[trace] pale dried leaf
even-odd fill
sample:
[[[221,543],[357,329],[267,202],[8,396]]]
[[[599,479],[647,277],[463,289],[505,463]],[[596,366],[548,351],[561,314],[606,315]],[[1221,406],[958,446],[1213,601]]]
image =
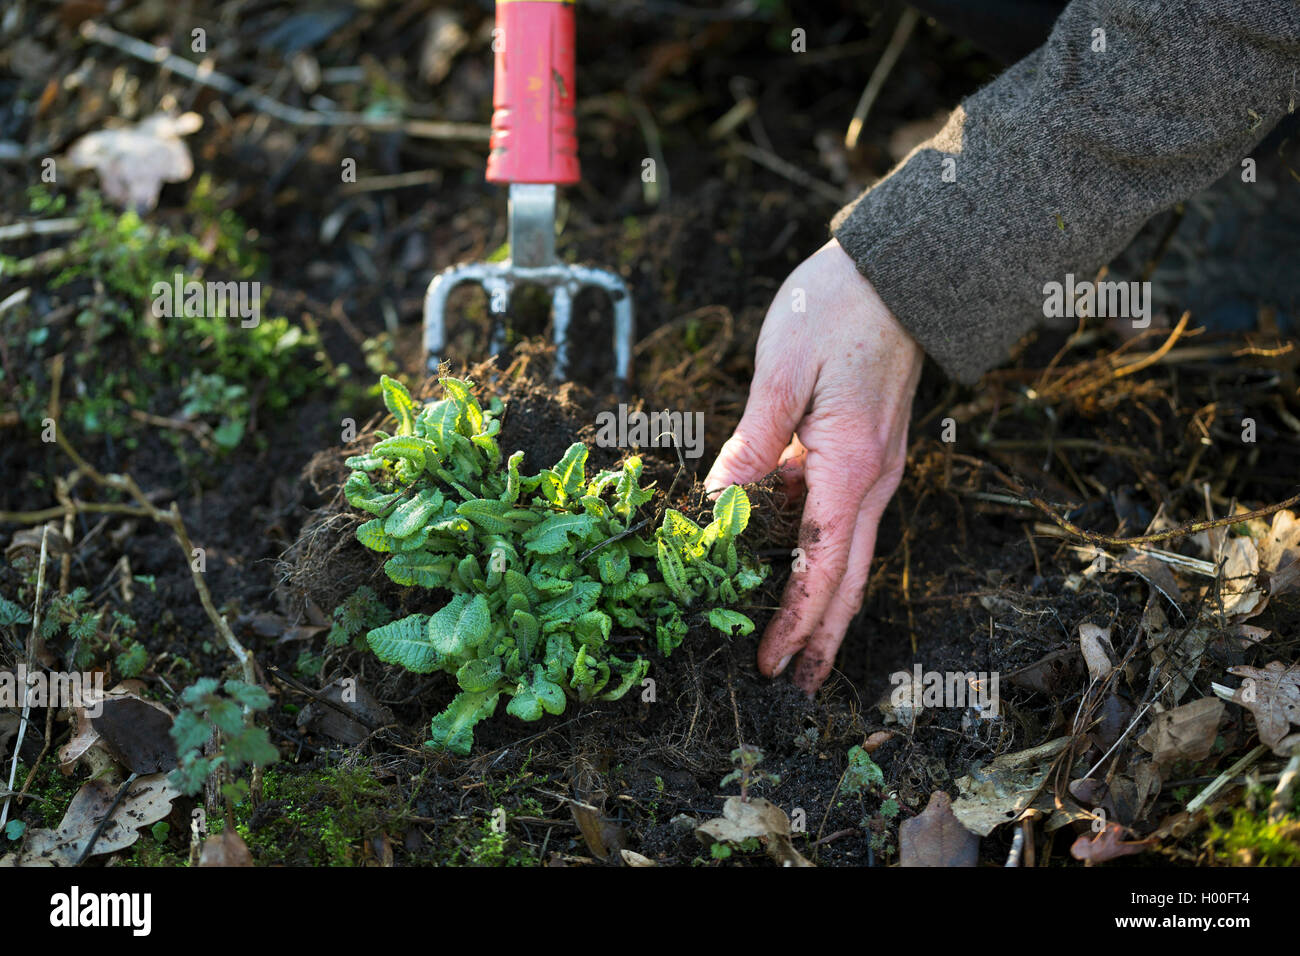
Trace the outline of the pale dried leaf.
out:
[[[29,830],[19,854],[18,866],[74,866],[117,795],[119,786],[103,779],[87,781],[74,796],[58,828]],[[172,803],[181,793],[167,781],[167,774],[159,773],[137,778],[115,810],[111,819],[95,842],[90,855],[100,855],[123,849],[133,844],[139,837],[139,829],[165,818],[171,811]]]
[[[1069,742],[1069,738],[1063,737],[1031,750],[1002,755],[984,767],[976,769],[956,781],[962,796],[951,804],[951,812],[970,832],[987,837],[996,827],[1013,821],[1031,804],[1038,793],[1057,753]]]
[[[1220,595],[1224,615],[1237,621],[1243,621],[1263,611],[1268,601],[1264,591],[1258,584],[1260,565],[1260,555],[1254,541],[1244,536],[1233,536],[1226,541],[1222,553],[1220,578]]]
[[[1138,740],[1138,744],[1153,755],[1153,761],[1158,765],[1170,764],[1178,760],[1199,761],[1208,756],[1212,749],[1219,725],[1226,709],[1222,701],[1214,697],[1207,697],[1156,715],[1147,731]]]
[[[196,112],[178,115],[156,114],[133,126],[102,130],[85,135],[74,143],[68,153],[68,162],[76,168],[97,170],[105,197],[116,203],[139,213],[155,208],[163,183],[187,181],[194,171],[189,149],[180,138],[201,128],[202,120]]]
[[[233,829],[228,829],[219,834],[208,837],[204,842],[198,865],[202,867],[252,867],[254,864],[251,852],[238,832]]]
[[[814,865],[795,849],[791,840],[789,819],[781,809],[763,798],[754,798],[746,802],[734,796],[725,800],[722,817],[711,820],[696,828],[696,837],[707,843],[720,842],[738,844],[747,839],[756,838],[761,842],[770,857],[783,866],[809,867]]]
[[[1098,683],[1105,680],[1114,669],[1111,658],[1112,653],[1109,628],[1104,628],[1085,621],[1079,626],[1080,645],[1089,673],[1090,680]]]
[[[1250,710],[1255,717],[1260,741],[1281,756],[1289,756],[1292,740],[1287,736],[1291,723],[1300,726],[1300,666],[1288,666],[1276,660],[1262,669],[1243,665],[1229,668],[1229,672],[1243,678],[1243,682],[1231,699]]]

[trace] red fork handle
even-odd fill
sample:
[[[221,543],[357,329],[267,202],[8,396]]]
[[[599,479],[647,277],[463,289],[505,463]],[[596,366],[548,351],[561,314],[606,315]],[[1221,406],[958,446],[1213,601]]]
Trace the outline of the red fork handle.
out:
[[[573,184],[579,181],[574,100],[575,61],[574,50],[575,21],[573,0],[497,0],[494,39],[495,60],[492,129],[486,179],[495,183]]]

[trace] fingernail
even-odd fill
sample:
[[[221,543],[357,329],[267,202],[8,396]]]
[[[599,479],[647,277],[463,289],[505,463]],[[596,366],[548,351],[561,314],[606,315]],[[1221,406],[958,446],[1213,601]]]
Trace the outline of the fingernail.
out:
[[[793,655],[787,655],[779,662],[773,676],[779,676],[786,669],[790,662]]]

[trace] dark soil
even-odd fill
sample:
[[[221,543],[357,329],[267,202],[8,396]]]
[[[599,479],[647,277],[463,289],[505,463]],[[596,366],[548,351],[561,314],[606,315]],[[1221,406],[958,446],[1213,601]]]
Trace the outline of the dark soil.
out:
[[[260,236],[277,313],[312,316],[332,363],[351,367],[353,386],[323,387],[279,416],[261,411],[251,438],[226,457],[208,456],[187,436],[139,424],[132,444],[73,434],[80,452],[101,470],[128,472],[161,503],[176,500],[196,545],[206,550],[208,588],[256,659],[277,701],[269,719],[284,761],[277,773],[306,787],[341,766],[373,776],[385,794],[349,837],[359,863],[383,840],[397,863],[504,862],[475,855],[487,821],[502,807],[510,820],[503,861],[560,864],[594,861],[567,801],[598,806],[610,840],[667,865],[711,860],[691,827],[720,812],[734,747],[757,746],[778,782],[756,790],[807,823],[796,845],[820,865],[877,865],[897,861],[897,825],[979,763],[1067,734],[1089,686],[1076,650],[1081,622],[1113,627],[1117,650],[1134,641],[1151,593],[1136,576],[1107,572],[1076,582],[1087,561],[1040,527],[1041,513],[987,498],[1008,490],[952,456],[972,454],[1022,478],[1086,529],[1138,534],[1162,507],[1177,522],[1204,516],[1206,485],[1216,512],[1286,498],[1300,472],[1294,361],[1197,359],[1161,366],[1083,395],[1064,390],[1036,400],[1026,393],[1065,342],[1064,333],[1036,336],[976,391],[954,387],[929,368],[916,401],[908,473],[882,524],[867,598],[826,688],[813,699],[755,670],[756,637],[727,640],[698,627],[669,660],[650,652],[656,700],[629,697],[525,726],[502,713],[480,727],[471,758],[432,755],[422,748],[429,720],[449,699],[449,680],[405,675],[356,650],[326,652],[321,630],[338,602],[364,582],[395,608],[411,601],[351,534],[359,521],[340,504],[343,464],[379,425],[372,364],[422,380],[419,322],[424,289],[436,269],[489,256],[506,241],[505,196],[482,181],[483,147],[346,128],[292,129],[76,35],[79,4],[64,4],[58,17],[33,15],[28,36],[54,57],[50,77],[88,69],[79,85],[56,84],[39,110],[47,78],[0,73],[0,137],[61,150],[123,109],[115,69],[137,82],[131,103],[144,114],[170,96],[208,121],[191,140],[196,166],[232,188],[228,203]],[[822,243],[838,202],[746,159],[709,127],[749,94],[756,106],[740,135],[847,195],[888,169],[890,133],[952,105],[993,73],[994,64],[934,26],[918,30],[876,105],[861,148],[850,156],[835,147],[898,11],[845,2],[733,21],[686,5],[590,3],[579,18],[582,185],[565,192],[560,257],[614,268],[627,279],[638,309],[633,406],[704,412],[707,443],[673,494],[684,511],[703,508],[699,479],[744,409],[760,319],[786,272]],[[507,401],[501,444],[537,468],[558,459],[573,440],[593,441],[596,413],[615,406],[605,305],[596,294],[579,298],[572,331],[574,385],[551,384],[544,301],[520,298],[507,355],[481,363],[489,335],[482,293],[467,289],[452,300],[450,366]],[[165,702],[200,675],[233,675],[173,537],[147,520],[77,516],[71,584],[89,587],[96,606],[130,611],[151,659],[144,681]],[[331,91],[361,110],[376,89],[398,88],[419,117],[483,123],[492,109],[487,4],[446,4],[474,39],[438,85],[418,77],[424,4],[368,6],[311,51],[324,67],[363,67],[367,80]],[[876,702],[915,662],[932,671],[1001,671],[1007,720],[981,722],[962,709],[927,710],[913,725],[887,724]],[[326,656],[313,688],[350,675],[392,711],[393,723],[348,746],[297,724],[308,698],[270,673],[293,674],[303,653]],[[27,423],[0,423],[0,511],[48,508],[71,465]],[[250,11],[259,27],[228,36],[218,67],[305,107],[282,50],[258,41],[290,13],[276,4]],[[752,545],[775,569],[754,616],[761,630],[780,599],[798,519],[771,482],[756,491]],[[1294,658],[1300,614],[1293,592],[1254,621],[1272,636],[1249,654],[1220,639],[1195,678],[1200,697],[1230,663]],[[220,23],[222,3],[200,3],[172,18],[142,7],[118,18],[116,28],[155,39],[188,36],[189,20]],[[248,812],[250,841],[279,839],[298,811],[330,808],[332,783],[311,791],[303,807],[279,796]],[[0,413],[17,400],[19,381],[51,391],[50,356],[3,345]],[[863,797],[838,794],[849,748],[882,730],[893,734],[872,751],[886,785]],[[340,194],[338,169],[347,156],[369,177],[433,168],[442,178],[431,186]],[[661,203],[648,205],[639,171],[650,148],[636,107],[648,109],[667,158]],[[1222,748],[1187,775],[1211,777],[1238,756],[1254,725],[1230,707]],[[38,164],[0,164],[0,209],[17,221]],[[670,449],[645,450],[647,472],[666,493],[679,469]],[[1112,698],[1133,706],[1149,691],[1144,655]],[[39,323],[85,290],[37,288]],[[1041,837],[1038,858],[1067,859],[1072,827]],[[1117,345],[1104,331],[1058,366],[1089,369],[1093,350]],[[131,361],[136,343],[115,341],[93,355],[98,367]],[[1181,804],[1172,798],[1127,822],[1143,835]],[[302,863],[321,834],[295,828],[284,859]],[[981,843],[984,862],[1002,863],[1011,839],[1006,826]],[[114,571],[123,555],[140,578],[128,607]],[[1232,435],[1245,415],[1260,422],[1260,444],[1246,448]],[[1047,679],[1011,680],[1053,653],[1063,662]],[[183,205],[187,183],[166,187],[157,216]],[[792,27],[807,29],[811,53],[790,63]],[[31,257],[53,242],[28,239],[6,245],[5,253]],[[39,714],[22,754],[33,762],[44,743]],[[952,414],[959,425],[956,445],[938,442],[939,422]],[[0,593],[15,595],[24,576],[2,564]],[[21,636],[0,643],[0,667],[21,656]],[[146,412],[170,415],[176,396],[162,393]],[[1167,852],[1167,859],[1197,860],[1197,841]],[[1080,735],[1078,760],[1101,755],[1095,740]],[[356,442],[340,443],[342,420],[359,423]],[[620,450],[592,448],[595,464],[613,464]],[[133,396],[118,395],[118,414],[128,415]],[[66,377],[63,401],[83,385]],[[759,852],[732,859],[767,865]],[[0,300],[19,286],[2,278]]]

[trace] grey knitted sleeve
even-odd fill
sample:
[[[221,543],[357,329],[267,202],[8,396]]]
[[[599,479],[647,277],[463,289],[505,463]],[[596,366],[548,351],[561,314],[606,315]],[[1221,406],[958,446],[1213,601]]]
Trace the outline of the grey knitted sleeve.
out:
[[[962,103],[939,134],[913,151],[896,169],[834,217],[831,230],[898,319],[949,375],[968,384],[1005,358],[1012,345],[1044,317],[1045,283],[1088,279],[1123,248],[1147,219],[1211,183],[1240,162],[1288,110],[1300,63],[1300,3],[1295,0],[1072,0],[1043,46]]]

